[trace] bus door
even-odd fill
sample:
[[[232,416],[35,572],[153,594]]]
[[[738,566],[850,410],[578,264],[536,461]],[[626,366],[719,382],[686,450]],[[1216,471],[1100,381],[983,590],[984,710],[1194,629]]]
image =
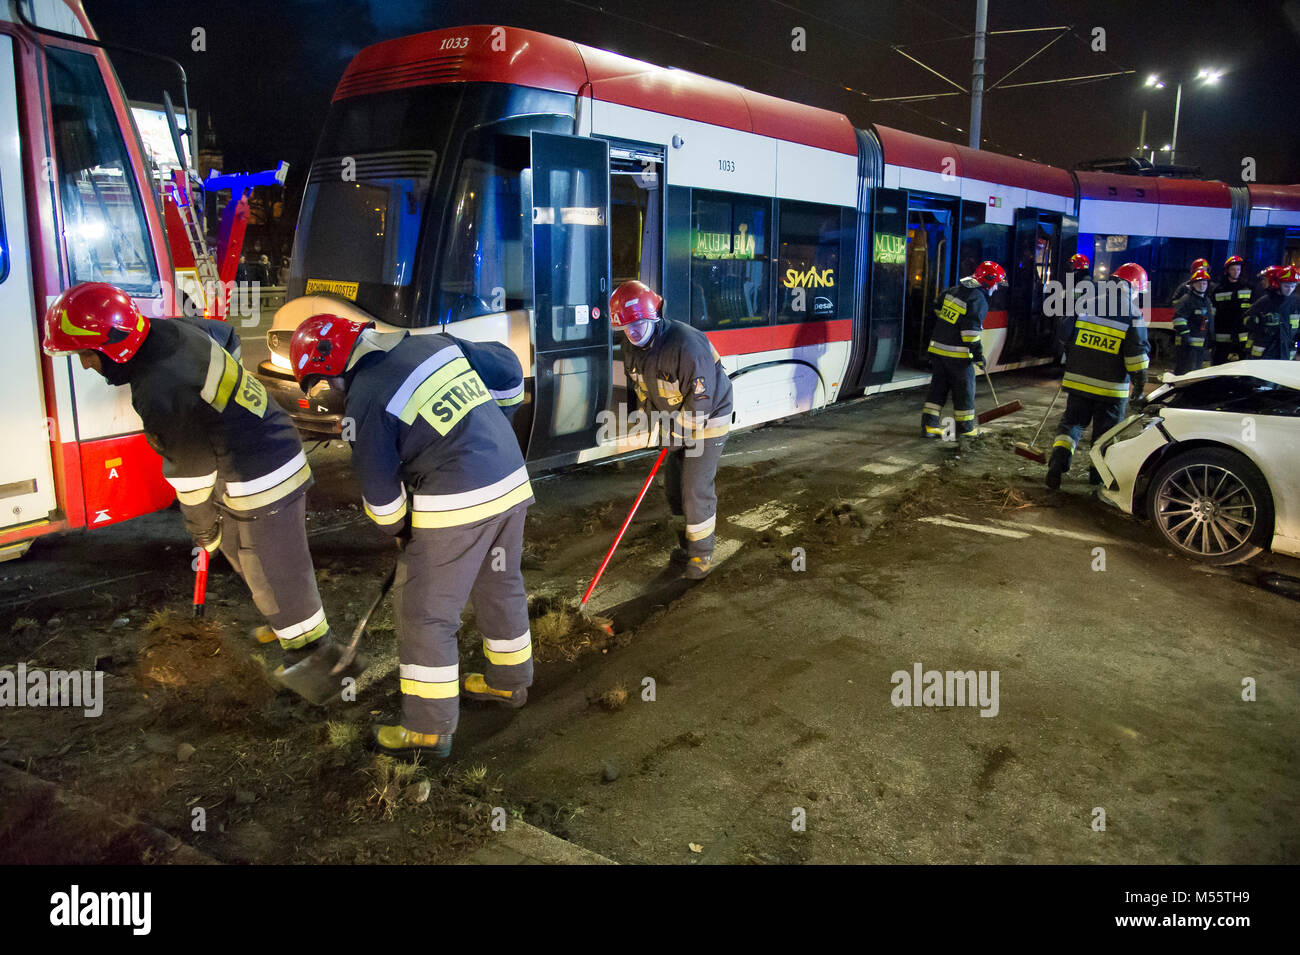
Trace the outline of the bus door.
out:
[[[13,38],[0,34],[0,102],[0,129],[16,132],[0,137],[0,338],[5,344],[0,353],[0,406],[4,409],[0,433],[6,453],[0,455],[0,531],[47,518],[56,506],[51,457],[53,430],[49,425],[43,397],[38,326],[28,248],[28,227],[25,219],[24,186],[18,130],[17,87]],[[21,554],[30,541],[0,549],[0,559]],[[65,359],[55,362],[61,369]]]
[[[1044,310],[1045,284],[1049,281],[1061,279],[1061,245],[1063,218],[1061,214],[1029,209],[1017,210],[1013,266],[1009,276],[1010,286],[1005,344],[999,357],[999,364],[1018,363],[1029,359],[1055,356],[1058,352],[1055,340],[1059,318],[1047,317]],[[1074,227],[1077,243],[1077,223]]]
[[[529,461],[553,465],[575,460],[580,451],[597,445],[598,415],[609,407],[611,372],[611,331],[607,314],[610,291],[609,156],[605,140],[532,131],[531,136],[531,194],[533,283],[533,341],[535,356],[535,409],[528,453]]]
[[[639,144],[623,144],[610,142],[610,209],[611,289],[616,289],[625,281],[638,280],[663,295],[663,272],[662,274],[664,157],[662,148]],[[627,381],[622,362],[622,335],[614,334],[612,358],[612,407],[631,406]]]
[[[928,367],[927,351],[938,298],[955,280],[953,273],[954,259],[952,244],[955,215],[954,202],[914,196],[909,201],[902,357],[902,364],[917,368]]]

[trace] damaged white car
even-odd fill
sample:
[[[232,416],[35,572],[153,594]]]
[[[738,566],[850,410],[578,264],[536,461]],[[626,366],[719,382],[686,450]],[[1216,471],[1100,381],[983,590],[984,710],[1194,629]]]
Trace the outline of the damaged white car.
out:
[[[1138,411],[1104,434],[1090,450],[1091,462],[1102,478],[1101,497],[1127,513],[1149,520],[1164,540],[1180,554],[1214,564],[1245,562],[1266,549],[1300,558],[1300,361],[1241,361],[1194,371],[1179,377],[1169,375]]]

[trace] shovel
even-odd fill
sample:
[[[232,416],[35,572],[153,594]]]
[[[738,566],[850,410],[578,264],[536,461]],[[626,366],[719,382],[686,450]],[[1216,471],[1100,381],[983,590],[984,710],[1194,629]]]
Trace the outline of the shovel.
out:
[[[382,583],[379,592],[356,626],[348,644],[331,671],[332,676],[342,673],[354,660],[361,637],[365,630],[369,620],[389,593],[395,581],[397,568],[395,564]]]
[[[206,589],[210,555],[206,549],[200,546],[195,564],[195,583],[193,597],[193,618],[200,619],[204,617],[205,609]]]

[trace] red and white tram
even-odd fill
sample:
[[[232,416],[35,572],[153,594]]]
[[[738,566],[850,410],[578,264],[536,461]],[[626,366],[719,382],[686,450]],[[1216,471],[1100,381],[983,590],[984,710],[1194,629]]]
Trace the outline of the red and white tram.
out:
[[[293,327],[313,313],[336,312],[389,325],[508,342],[530,377],[529,404],[517,418],[530,463],[546,467],[603,457],[632,445],[598,440],[598,420],[628,400],[605,308],[612,287],[637,277],[663,293],[667,316],[706,330],[734,381],[738,428],[806,411],[846,397],[923,383],[930,317],[938,293],[985,258],[1006,264],[1011,284],[992,301],[983,344],[994,371],[1054,361],[1056,321],[1044,311],[1044,282],[1061,279],[1076,248],[1090,255],[1101,279],[1122,260],[1142,263],[1154,277],[1153,325],[1169,324],[1169,296],[1198,255],[1217,263],[1237,251],[1254,267],[1300,258],[1300,186],[1250,186],[1067,171],[878,126],[857,130],[845,116],[523,29],[470,25],[381,42],[358,53],[339,82],[306,187],[286,303],[274,320],[261,378],[307,432],[338,433],[341,419],[328,403],[311,407],[289,374],[287,353]]]
[[[174,280],[166,236],[128,104],[108,58],[76,0],[25,0],[20,4],[0,3],[0,336],[5,344],[0,350],[0,560],[22,554],[34,538],[50,532],[111,524],[168,506],[174,494],[161,475],[160,459],[146,442],[126,388],[114,388],[70,358],[48,359],[39,348],[39,323],[48,302],[70,285],[87,281],[108,282],[125,290],[148,316],[173,314],[163,289]]]

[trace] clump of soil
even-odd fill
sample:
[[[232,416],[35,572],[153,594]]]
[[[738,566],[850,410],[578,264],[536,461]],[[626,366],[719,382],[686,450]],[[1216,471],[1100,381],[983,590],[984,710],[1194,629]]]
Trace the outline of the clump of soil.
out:
[[[861,512],[849,502],[839,501],[818,511],[814,518],[815,523],[820,524],[832,523],[843,526],[866,527],[867,523]]]
[[[160,610],[151,615],[144,628],[144,643],[137,658],[136,681],[146,693],[159,695],[164,716],[170,715],[177,721],[187,721],[197,716],[216,727],[233,727],[245,722],[249,711],[264,707],[276,693],[263,668],[249,656],[224,646],[220,623],[187,617],[169,610]]]
[[[608,711],[613,712],[619,710],[626,704],[628,697],[628,690],[624,682],[619,682],[599,695],[596,700],[599,705]]]
[[[610,637],[594,622],[557,597],[535,596],[529,599],[532,637],[534,644],[534,657],[541,662],[553,662],[560,659],[570,663],[583,652],[596,646],[604,646]]]

